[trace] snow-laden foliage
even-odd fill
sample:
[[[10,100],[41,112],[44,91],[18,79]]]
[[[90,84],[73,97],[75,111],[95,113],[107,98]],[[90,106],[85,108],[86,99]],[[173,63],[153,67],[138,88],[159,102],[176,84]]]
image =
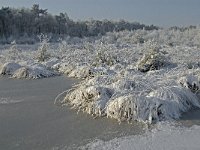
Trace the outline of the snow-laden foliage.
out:
[[[22,65],[20,65],[16,63],[7,63],[2,66],[1,67],[0,74],[5,75],[11,75],[17,70],[22,67],[20,66]]]
[[[157,75],[155,78],[155,74],[151,75],[151,74],[142,75],[138,73],[128,78],[122,78],[118,75],[110,76],[98,76],[94,78],[85,80],[85,81],[80,83],[76,88],[68,93],[62,103],[69,103],[75,108],[96,116],[105,116],[119,120],[117,121],[122,121],[126,120],[129,121],[133,120],[152,123],[152,122],[157,121],[169,119],[176,119],[180,117],[182,113],[187,111],[195,107],[200,107],[200,101],[198,97],[191,91],[181,85],[177,82],[177,78],[171,77],[173,79],[167,79],[161,75]]]
[[[14,78],[25,78],[32,79],[45,78],[55,76],[59,74],[54,72],[55,71],[47,70],[46,67],[40,64],[35,64],[33,65],[32,65],[28,67],[22,67],[15,71],[13,75],[11,76]]]
[[[3,75],[8,75],[13,78],[20,78],[35,79],[49,77],[58,75],[58,73],[56,73],[53,71],[47,70],[46,67],[40,64],[35,64],[27,66],[24,66],[17,63],[7,63],[3,65],[0,69],[0,74]]]
[[[199,63],[200,53],[196,39],[198,40],[199,28],[180,31],[174,29],[153,31],[138,30],[136,31],[113,32],[101,37],[85,38],[75,38],[69,37],[64,41],[59,44],[49,44],[46,48],[48,55],[48,59],[44,59],[40,61],[36,58],[40,44],[35,46],[30,49],[23,50],[22,45],[1,46],[0,57],[0,66],[2,75],[7,75],[18,78],[37,78],[53,76],[59,73],[65,74],[70,77],[85,79],[72,89],[68,91],[64,99],[60,101],[63,104],[68,104],[79,111],[83,111],[96,117],[101,116],[105,116],[122,121],[126,120],[130,121],[134,120],[148,123],[156,122],[161,120],[176,119],[180,117],[182,113],[188,111],[194,107],[199,107],[200,103],[199,84],[200,72]],[[10,49],[13,49],[17,54],[10,55]],[[172,45],[168,43],[174,41]]]
[[[183,77],[179,79],[179,83],[184,87],[191,90],[193,93],[199,92],[200,88],[200,82],[199,84],[200,79],[199,81],[198,77],[194,76],[190,74],[188,75]]]
[[[35,58],[37,58],[39,62],[43,62],[49,58],[50,57],[48,53],[49,45],[49,38],[45,35],[41,34],[39,37],[40,41],[40,47],[38,49],[37,53],[37,57]]]
[[[150,40],[150,43],[147,43],[148,47],[145,46],[145,48],[148,53],[143,55],[143,57],[139,61],[137,65],[137,69],[143,72],[146,72],[150,70],[157,70],[164,65],[164,59],[162,55],[157,46],[158,45],[152,45]]]

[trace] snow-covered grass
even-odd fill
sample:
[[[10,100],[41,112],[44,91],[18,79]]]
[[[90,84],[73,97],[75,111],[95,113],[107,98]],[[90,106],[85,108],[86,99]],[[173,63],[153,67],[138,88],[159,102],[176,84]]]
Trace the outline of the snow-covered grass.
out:
[[[95,39],[89,38],[78,39],[70,38],[58,44],[54,44],[48,43],[48,40],[43,40],[38,47],[27,50],[20,49],[20,45],[13,44],[7,48],[4,47],[0,52],[0,70],[2,75],[8,75],[15,78],[38,78],[54,76],[63,73],[71,77],[85,79],[67,93],[65,97],[60,103],[64,104],[68,104],[79,111],[84,111],[96,117],[101,116],[105,116],[116,119],[119,121],[130,121],[134,120],[148,123],[157,122],[161,120],[178,119],[182,113],[188,111],[194,107],[200,107],[200,99],[199,92],[200,64],[199,60],[200,56],[200,50],[198,40],[200,41],[199,28],[182,31],[176,30],[169,30],[147,31],[143,30],[108,33],[107,35]]]

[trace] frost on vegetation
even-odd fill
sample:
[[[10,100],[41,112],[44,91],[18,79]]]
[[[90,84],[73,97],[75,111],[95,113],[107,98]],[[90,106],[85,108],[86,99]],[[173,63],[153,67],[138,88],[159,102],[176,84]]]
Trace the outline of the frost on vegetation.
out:
[[[59,68],[58,70],[61,72],[62,72],[70,77],[81,79],[92,78],[96,76],[103,75],[111,75],[117,73],[113,70],[111,70],[105,67],[96,67],[82,64],[75,66],[69,64],[65,64],[65,63],[58,66],[53,66]]]
[[[167,87],[161,87],[149,93],[149,94],[147,97],[152,99],[157,98],[158,98],[158,100],[156,104],[159,107],[155,108],[156,112],[156,115],[154,112],[155,117],[159,119],[161,118],[168,119],[173,118],[171,119],[176,119],[180,118],[180,117],[183,112],[186,112],[192,108],[197,107],[199,108],[200,106],[200,102],[197,96],[189,90],[183,87],[179,86],[171,86]]]
[[[195,76],[191,74],[188,75],[180,78],[178,82],[184,87],[190,90],[194,93],[196,93],[200,92],[200,81],[197,76]]]
[[[70,77],[72,77],[80,79],[88,78],[88,77],[90,78],[95,76],[95,74],[97,71],[95,68],[85,65],[78,66],[77,64],[77,66],[71,65],[67,63],[63,63],[61,64],[57,64],[52,67],[58,70],[58,71],[63,73],[69,76]]]
[[[40,40],[40,45],[37,51],[37,56],[36,57],[39,62],[43,62],[48,59],[50,58],[50,54],[48,53],[49,47],[49,40],[50,40],[47,35],[41,34],[42,35],[38,36]]]
[[[3,75],[8,75],[13,78],[20,78],[35,79],[47,77],[49,77],[54,76],[59,74],[53,71],[47,70],[45,66],[38,64],[34,64],[30,66],[23,66],[19,64],[15,63],[7,63],[3,65],[0,71],[0,74]]]
[[[58,75],[58,73],[56,73],[53,71],[48,70],[43,66],[39,64],[34,64],[36,65],[33,65],[29,67],[23,67],[19,69],[14,73],[12,77],[17,78],[27,78],[34,79],[43,78],[50,77]]]
[[[56,69],[56,65],[59,65],[60,61],[59,59],[55,58],[50,58],[50,59],[46,61],[43,63],[41,63],[47,67],[47,68],[52,69]]]
[[[35,78],[48,77],[58,75],[54,71],[65,74],[68,76],[78,78],[84,78],[84,81],[76,87],[68,92],[63,103],[67,103],[78,109],[97,116],[105,116],[116,119],[120,121],[127,120],[133,120],[145,122],[151,122],[169,119],[174,119],[179,118],[182,113],[194,107],[199,107],[199,82],[198,75],[200,78],[199,63],[200,54],[198,44],[200,34],[199,29],[191,29],[190,32],[186,31],[181,32],[177,30],[164,30],[148,31],[144,30],[117,32],[109,33],[101,37],[75,38],[69,38],[57,45],[49,43],[49,39],[45,36],[41,36],[41,43],[36,51],[15,51],[16,47],[15,44],[11,47],[13,55],[9,55],[9,47],[4,50],[0,51],[1,74],[7,75],[17,78]],[[173,45],[169,46],[170,41]],[[10,56],[16,56],[11,58]]]
[[[159,53],[159,48],[151,43],[150,43],[149,47],[146,48],[147,53],[143,55],[143,57],[138,61],[137,68],[139,70],[142,72],[146,72],[152,70],[157,70],[161,68],[164,64],[164,58],[160,52]]]
[[[7,63],[2,66],[0,72],[1,75],[11,75],[17,70],[22,67],[20,66],[22,65],[20,65],[16,63],[10,62],[12,63]]]
[[[74,70],[75,66],[68,63],[63,63],[59,64],[60,63],[56,64],[52,67],[56,70],[58,70],[58,71],[67,75],[70,73],[71,73],[72,70]]]
[[[77,87],[68,93],[62,103],[68,103],[80,111],[86,112],[95,116],[105,116],[116,119],[121,122],[122,121],[137,121],[141,122],[150,123],[157,122],[163,120],[177,119],[180,118],[182,113],[196,107],[200,108],[200,101],[196,94],[191,91],[189,87],[182,86],[182,84],[173,76],[169,77],[169,79],[164,79],[167,77],[159,75],[155,76],[152,74],[146,74],[145,78],[139,74],[135,76],[127,78],[122,78],[119,74],[114,76],[106,75],[98,76],[91,79],[87,79],[79,84]],[[195,76],[191,82],[195,83]]]
[[[23,55],[20,49],[17,48],[17,45],[15,41],[13,41],[6,51],[4,51],[2,52],[2,56],[0,58],[2,63],[3,62],[18,61],[22,59],[23,59]]]
[[[92,65],[95,66],[99,66],[104,65],[111,66],[117,63],[118,61],[116,57],[117,56],[112,55],[109,53],[109,49],[102,44],[104,43],[101,43],[100,47],[97,49],[95,59]]]
[[[8,59],[10,60],[14,60],[19,59],[20,55],[19,57],[19,51],[16,46],[16,42],[14,40],[11,44],[11,46],[8,50]]]
[[[58,58],[62,59],[67,51],[68,49],[68,43],[65,41],[60,39],[59,42],[60,40],[58,48],[59,52],[59,54]]]
[[[77,109],[88,113],[96,116],[100,116],[104,115],[104,109],[107,102],[112,95],[112,91],[108,88],[99,86],[91,86],[87,87],[85,86],[81,86],[81,87],[73,91],[72,92],[71,94],[66,96],[64,100],[65,101],[69,101],[73,108],[77,108]]]
[[[95,72],[95,69],[91,67],[87,66],[81,66],[79,67],[78,67],[70,72],[68,75],[69,77],[82,78],[93,77]]]

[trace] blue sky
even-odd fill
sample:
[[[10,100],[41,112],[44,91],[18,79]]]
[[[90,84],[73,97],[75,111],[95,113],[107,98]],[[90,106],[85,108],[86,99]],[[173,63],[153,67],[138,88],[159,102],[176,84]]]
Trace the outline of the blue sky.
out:
[[[149,24],[153,24],[163,26],[171,26],[175,25],[182,26],[193,24],[191,25],[196,25],[200,24],[200,0],[0,0],[0,7],[4,6],[17,7],[31,7],[34,3],[40,4],[41,8],[47,8],[50,13],[57,14],[60,12],[67,12],[70,18],[77,20],[83,20],[92,18],[97,19],[110,19],[115,20],[124,19],[130,21],[137,21],[141,23]]]

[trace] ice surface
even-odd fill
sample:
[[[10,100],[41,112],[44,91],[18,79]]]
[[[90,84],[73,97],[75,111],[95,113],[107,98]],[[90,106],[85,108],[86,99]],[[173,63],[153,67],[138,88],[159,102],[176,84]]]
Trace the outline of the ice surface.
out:
[[[9,98],[0,98],[0,104],[10,104],[19,103],[23,101],[24,100],[15,100],[8,97]]]

